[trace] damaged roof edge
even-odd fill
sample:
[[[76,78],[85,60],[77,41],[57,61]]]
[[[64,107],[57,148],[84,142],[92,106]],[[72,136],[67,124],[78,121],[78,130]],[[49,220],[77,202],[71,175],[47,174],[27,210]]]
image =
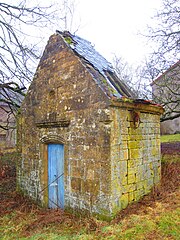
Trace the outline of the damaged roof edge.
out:
[[[70,32],[66,31],[62,32],[57,30],[56,33],[61,35],[66,42],[75,53],[79,56],[83,58],[90,64],[94,67],[94,69],[98,71],[105,79],[108,86],[112,89],[111,94],[112,92],[112,96],[114,96],[118,98],[122,98],[123,96],[131,98],[135,97],[133,93],[126,84],[119,80],[113,68],[112,64],[108,62],[105,58],[96,51],[90,42],[75,35],[72,35]]]
[[[131,110],[139,111],[144,112],[151,112],[152,114],[157,113],[160,115],[164,113],[165,110],[164,109],[161,105],[154,103],[151,101],[140,99],[131,99],[123,97],[121,100],[114,98],[111,101],[111,106],[114,107],[118,107],[125,108]]]
[[[90,42],[84,39],[79,37],[80,36],[73,35],[69,32],[68,31],[62,32],[57,31],[66,41],[74,51],[76,51],[79,55],[83,57],[92,64],[93,64],[93,66],[103,74],[104,69],[105,70],[108,70],[113,72],[113,68],[111,63],[110,63],[102,56],[96,51]]]

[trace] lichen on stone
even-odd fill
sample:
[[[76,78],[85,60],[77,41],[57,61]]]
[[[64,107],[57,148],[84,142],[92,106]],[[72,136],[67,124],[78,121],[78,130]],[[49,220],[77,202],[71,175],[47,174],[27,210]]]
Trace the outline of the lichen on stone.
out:
[[[64,37],[64,39],[69,45],[73,44],[73,41],[71,37]]]

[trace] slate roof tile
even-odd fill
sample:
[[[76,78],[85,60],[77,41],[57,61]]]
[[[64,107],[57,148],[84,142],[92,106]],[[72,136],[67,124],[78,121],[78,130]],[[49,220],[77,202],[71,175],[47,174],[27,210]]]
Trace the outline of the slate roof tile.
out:
[[[62,36],[70,48],[81,58],[83,62],[87,67],[90,72],[91,73],[98,84],[107,94],[107,95],[114,96],[118,98],[125,96],[125,97],[134,98],[134,94],[126,84],[118,78],[113,68],[112,64],[107,61],[102,55],[97,52],[90,42],[78,36],[74,35],[67,31],[62,32],[60,31],[55,31]],[[92,68],[90,68],[90,64],[95,70],[94,72]],[[103,81],[101,76],[103,76]]]

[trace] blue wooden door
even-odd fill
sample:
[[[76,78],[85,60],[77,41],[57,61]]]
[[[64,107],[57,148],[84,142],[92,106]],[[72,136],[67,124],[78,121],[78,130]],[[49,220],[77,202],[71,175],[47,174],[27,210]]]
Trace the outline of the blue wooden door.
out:
[[[58,208],[58,207],[63,209],[64,207],[64,145],[60,144],[48,144],[48,203],[50,208]]]

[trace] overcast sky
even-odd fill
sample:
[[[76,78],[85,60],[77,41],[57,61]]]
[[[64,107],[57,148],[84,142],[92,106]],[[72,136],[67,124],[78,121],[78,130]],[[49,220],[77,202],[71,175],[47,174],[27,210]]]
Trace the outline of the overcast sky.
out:
[[[111,62],[115,53],[117,56],[122,57],[131,64],[138,64],[151,49],[147,48],[147,43],[143,37],[137,34],[139,30],[143,33],[152,16],[154,16],[158,9],[160,8],[162,0],[67,0],[69,2],[75,2],[75,6],[72,32],[78,29],[76,33],[79,36],[91,42],[95,47],[95,49],[109,61]],[[62,15],[58,12],[57,24],[48,32],[43,28],[37,31],[32,30],[34,36],[43,36],[46,43],[51,34],[52,34],[57,30],[63,30],[63,23],[59,20]],[[67,1],[65,0],[27,0],[27,2],[33,6],[38,4],[38,2],[47,6],[52,3],[59,3],[59,7],[56,7],[56,10],[62,6],[62,2]],[[8,2],[15,3],[21,0],[5,0]],[[29,27],[27,32],[31,32],[30,27]]]
[[[90,41],[94,44],[96,49],[105,57],[110,61],[112,60],[113,54],[124,57],[129,63],[134,63],[138,62],[151,50],[147,48],[146,40],[136,34],[139,31],[143,31],[148,23],[150,23],[150,18],[156,13],[159,8],[161,4],[161,0],[76,0],[75,17],[76,15],[77,22],[80,22],[80,27],[76,34]]]

